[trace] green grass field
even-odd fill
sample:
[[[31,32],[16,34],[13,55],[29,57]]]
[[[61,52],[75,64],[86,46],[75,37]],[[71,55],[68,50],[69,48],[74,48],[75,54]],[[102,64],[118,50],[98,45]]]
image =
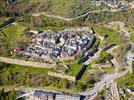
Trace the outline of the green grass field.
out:
[[[92,25],[89,27],[93,27],[96,33],[102,36],[108,35],[106,36],[108,36],[106,40],[105,38],[104,41],[99,45],[102,47],[107,45],[108,44],[113,42],[117,44],[121,44],[122,43],[122,39],[121,36],[118,35],[118,32],[112,29],[107,28],[102,25],[94,25],[96,24]]]
[[[23,72],[21,73],[26,72],[37,74],[41,75],[39,74],[46,75],[48,71],[48,69],[42,68],[38,68],[26,66],[14,65],[8,65],[4,67],[2,71],[1,69],[1,73],[4,73],[2,74],[7,73],[10,71],[15,72]]]
[[[88,77],[89,72],[92,68],[90,64],[89,64],[86,70],[83,74],[80,80],[77,81],[82,82],[86,80],[87,78],[90,79],[90,77]]]
[[[6,39],[5,40],[10,44],[13,45],[17,43],[18,42],[23,42],[27,41],[27,40],[24,34],[23,34],[25,29],[26,28],[22,26],[16,23],[12,25],[4,29],[3,28],[3,32],[8,36],[4,38]]]
[[[115,68],[113,67],[106,67],[108,68],[103,68],[104,72],[110,74],[115,72]]]
[[[2,84],[1,86],[0,84],[0,89],[3,88],[9,89],[10,88],[22,86],[29,87],[35,87],[35,86],[39,88],[53,90],[68,92],[68,93],[79,92],[79,90],[77,90],[77,85],[73,86],[71,84],[73,83],[70,81],[65,81],[65,79],[55,78],[57,77],[52,77],[47,75],[48,69],[40,68],[29,67],[25,66],[13,65],[4,64],[0,63],[0,77],[3,77],[0,80],[2,80],[2,82],[0,81]],[[76,64],[72,64],[73,69],[74,73],[73,74],[78,71],[78,67],[81,67],[80,66]],[[70,88],[65,88],[64,85],[65,84],[70,84],[69,87]],[[82,89],[82,85],[83,87],[82,83],[79,87]],[[85,80],[85,77],[83,77],[83,80]],[[84,82],[82,81],[78,81],[78,83],[80,82]],[[9,81],[8,79],[9,77]]]
[[[76,63],[74,63],[69,65],[71,69],[71,70],[68,74],[68,75],[75,76],[76,76],[78,72],[79,72],[82,67],[83,66]]]
[[[129,87],[134,88],[134,83],[133,85],[134,81],[133,79],[134,75],[129,73],[127,74],[121,78],[119,79],[117,79],[117,83],[119,87],[124,88],[131,88]]]

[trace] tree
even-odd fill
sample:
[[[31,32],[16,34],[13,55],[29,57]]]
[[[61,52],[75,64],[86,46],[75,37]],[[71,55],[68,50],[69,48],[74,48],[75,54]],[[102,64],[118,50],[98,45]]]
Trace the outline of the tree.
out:
[[[77,89],[78,91],[82,91],[86,90],[87,86],[87,85],[82,82],[78,82],[77,85]]]
[[[15,93],[14,89],[10,92],[9,92],[8,96],[10,100],[15,100],[16,98],[16,91]]]
[[[105,63],[108,57],[108,53],[106,52],[102,52],[101,51],[100,56],[99,60],[100,58],[99,63]]]
[[[61,83],[63,87],[63,88],[67,88],[68,90],[69,86],[69,80],[65,79],[63,79],[62,78]]]

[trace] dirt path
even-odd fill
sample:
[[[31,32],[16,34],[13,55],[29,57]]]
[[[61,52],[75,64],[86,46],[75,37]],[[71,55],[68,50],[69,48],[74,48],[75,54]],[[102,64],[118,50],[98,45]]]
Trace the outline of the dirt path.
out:
[[[117,10],[112,10],[104,9],[102,10],[95,10],[86,12],[86,13],[76,17],[72,18],[67,18],[57,15],[52,15],[45,13],[46,12],[32,14],[32,16],[37,17],[41,15],[45,15],[44,16],[58,19],[65,21],[71,21],[79,19],[86,16],[91,13],[96,13],[109,11],[107,12],[114,12],[121,11],[123,9]]]

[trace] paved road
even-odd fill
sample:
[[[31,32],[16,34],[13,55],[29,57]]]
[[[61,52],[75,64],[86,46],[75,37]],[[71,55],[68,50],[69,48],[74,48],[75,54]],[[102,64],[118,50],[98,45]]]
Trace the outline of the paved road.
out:
[[[107,84],[106,83],[112,80],[114,80],[118,78],[123,76],[128,73],[129,69],[130,68],[127,69],[123,72],[112,74],[105,75],[103,79],[102,77],[102,80],[96,84],[94,88],[90,91],[88,92],[84,92],[80,94],[84,95],[88,95],[87,96],[86,100],[93,100],[97,95],[97,93],[101,91],[102,89],[103,91],[103,87]]]
[[[52,68],[56,66],[57,65],[53,64],[47,65],[46,63],[42,63],[29,61],[22,60],[10,58],[2,57],[0,57],[0,62],[9,63],[10,64],[14,64],[26,66],[38,67],[47,68]]]
[[[93,100],[97,95],[97,93],[101,91],[106,84],[107,83],[111,81],[121,77],[128,73],[131,68],[131,65],[128,64],[128,61],[126,62],[128,66],[124,66],[125,70],[121,72],[112,74],[105,75],[100,82],[98,82],[92,90],[81,93],[83,95],[87,95],[86,100]],[[127,39],[132,46],[133,44],[130,39],[130,35],[129,37],[130,33],[127,32],[124,27],[124,23],[117,21],[119,22],[111,22],[114,23],[118,23],[120,26],[120,30],[124,32],[126,37],[126,34],[128,38]],[[126,53],[126,55],[123,56],[127,56],[129,52],[130,54],[131,51],[132,50],[128,51],[128,53]]]

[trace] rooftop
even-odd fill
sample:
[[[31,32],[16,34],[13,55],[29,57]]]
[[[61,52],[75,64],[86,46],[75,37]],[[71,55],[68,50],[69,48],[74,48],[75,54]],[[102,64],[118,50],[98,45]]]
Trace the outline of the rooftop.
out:
[[[76,32],[69,31],[54,33],[54,32],[50,30],[44,31],[39,32],[35,30],[30,30],[30,33],[32,33],[31,39],[32,37],[31,43],[29,43],[26,47],[26,44],[22,50],[20,46],[17,52],[22,55],[25,56],[33,58],[44,59],[48,59],[46,60],[52,59],[50,60],[55,60],[63,58],[67,58],[73,56],[75,56],[78,52],[82,52],[82,51],[90,49],[91,46],[94,42],[94,37],[90,32],[86,31],[85,31],[81,34],[80,34]]]

